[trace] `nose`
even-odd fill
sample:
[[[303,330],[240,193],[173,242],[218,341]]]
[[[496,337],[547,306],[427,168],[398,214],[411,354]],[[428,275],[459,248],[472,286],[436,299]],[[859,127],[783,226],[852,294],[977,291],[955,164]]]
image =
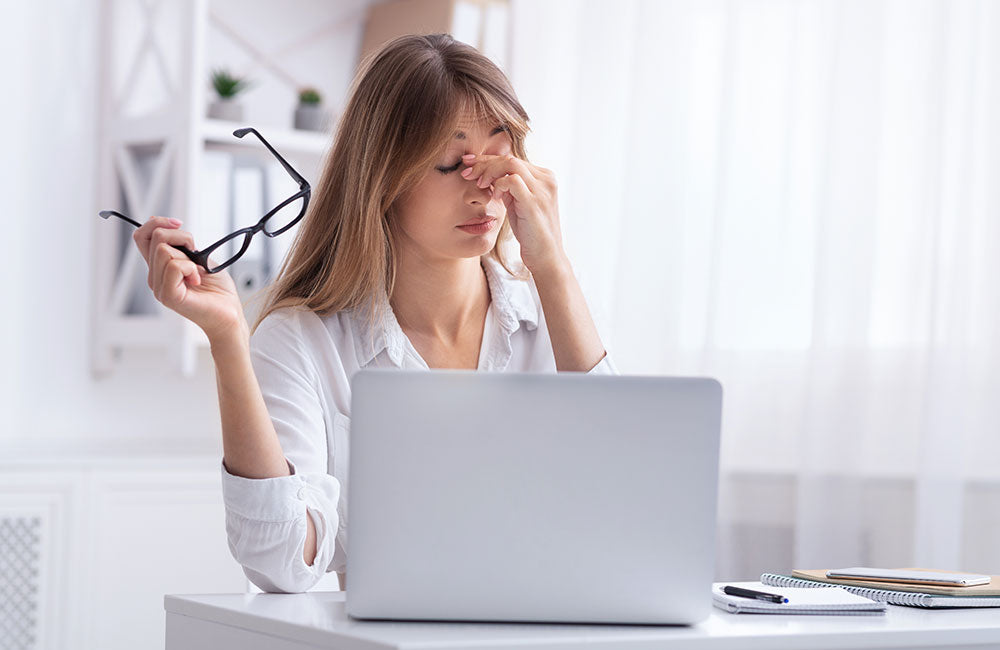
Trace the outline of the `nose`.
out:
[[[467,200],[470,204],[488,204],[493,198],[493,190],[492,185],[482,188],[478,187],[476,178],[468,181],[465,189]]]
[[[498,193],[494,192],[492,185],[485,188],[478,188],[475,181],[470,181],[466,190],[466,203],[479,209],[493,216],[499,216],[505,213],[505,207]]]

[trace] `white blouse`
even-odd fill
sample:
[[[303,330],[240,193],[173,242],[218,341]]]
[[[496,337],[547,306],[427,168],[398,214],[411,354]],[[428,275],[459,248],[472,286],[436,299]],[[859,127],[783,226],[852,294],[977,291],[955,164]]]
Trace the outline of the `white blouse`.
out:
[[[400,327],[387,303],[385,323],[373,329],[368,326],[366,309],[346,310],[324,317],[304,308],[286,308],[270,313],[251,336],[250,347],[253,368],[292,475],[285,477],[250,479],[232,475],[221,462],[222,484],[229,548],[249,579],[265,592],[303,592],[314,586],[327,571],[345,572],[347,556],[346,538],[351,379],[359,369],[393,367],[408,369],[430,369]],[[482,257],[491,295],[478,362],[478,371],[511,372],[556,372],[555,360],[535,283],[514,279],[492,257]],[[312,516],[317,535],[317,553],[312,567],[303,561],[307,513]],[[589,373],[619,374],[607,354]]]

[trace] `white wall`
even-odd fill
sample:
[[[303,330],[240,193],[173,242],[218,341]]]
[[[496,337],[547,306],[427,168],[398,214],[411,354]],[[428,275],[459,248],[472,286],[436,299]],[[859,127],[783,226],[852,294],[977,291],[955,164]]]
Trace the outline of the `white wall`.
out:
[[[170,447],[187,451],[222,452],[214,372],[207,352],[202,350],[196,375],[181,379],[162,350],[127,350],[117,370],[108,379],[94,380],[90,373],[89,315],[91,291],[91,230],[99,207],[96,202],[99,11],[100,1],[55,0],[43,3],[4,3],[3,65],[5,136],[12,139],[3,158],[3,196],[8,232],[5,250],[9,279],[1,285],[4,423],[0,430],[0,449],[46,450]],[[354,71],[360,39],[360,25],[368,0],[355,0],[334,5],[343,21],[338,34],[285,58],[284,63],[324,91],[333,107],[338,109]],[[259,83],[247,96],[247,119],[264,130],[269,123],[290,122],[295,100],[294,91],[281,85],[271,74],[247,64],[248,58],[209,28],[211,41],[207,51],[213,65],[225,64],[253,75]],[[243,13],[253,38],[275,33],[281,43],[307,31],[300,26],[282,31],[284,17],[321,9],[327,17],[321,24],[337,22],[327,3],[312,0],[289,3],[209,3],[224,16]]]
[[[0,518],[33,517],[41,521],[40,592],[34,602],[37,648],[163,648],[163,593],[236,592],[249,586],[226,546],[219,476],[221,437],[214,372],[208,352],[203,350],[194,377],[182,378],[162,349],[127,350],[111,376],[95,380],[90,369],[92,233],[102,205],[97,204],[96,178],[101,0],[54,0],[42,3],[3,3],[0,7],[0,125],[5,140],[0,161],[0,198],[3,209],[3,278],[0,282]],[[262,30],[274,33],[286,42],[333,20],[339,11],[344,19],[334,36],[289,56],[286,62],[325,92],[335,110],[353,75],[367,0],[334,3],[301,0],[250,7],[234,2],[213,3],[221,13],[243,12]],[[290,124],[296,94],[264,73],[248,101],[247,118],[264,132],[269,123]],[[207,49],[212,64],[243,65],[239,51],[219,43]],[[328,19],[302,27],[302,14],[322,9]],[[282,16],[300,16],[298,25]],[[335,579],[322,587],[335,590]],[[257,74],[251,65],[240,70]]]
[[[4,308],[5,381],[9,382],[6,424],[0,431],[2,448],[65,449],[76,446],[91,448],[107,445],[141,448],[152,438],[188,439],[201,450],[220,448],[212,369],[204,362],[195,378],[178,379],[160,353],[136,353],[108,380],[96,381],[90,375],[88,330],[91,288],[91,223],[96,217],[95,185],[98,66],[98,2],[61,1],[7,5],[8,18],[2,21],[14,33],[16,57],[4,56],[4,67],[15,75],[4,74],[7,109],[14,115],[4,122],[15,135],[19,163],[4,199],[17,206],[7,217],[18,224],[14,244],[18,283],[5,287]]]

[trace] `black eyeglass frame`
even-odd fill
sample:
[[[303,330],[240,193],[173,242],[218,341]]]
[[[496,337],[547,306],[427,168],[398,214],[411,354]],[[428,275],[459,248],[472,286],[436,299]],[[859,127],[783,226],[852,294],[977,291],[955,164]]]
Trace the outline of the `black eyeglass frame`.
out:
[[[205,269],[208,274],[217,273],[234,263],[246,252],[254,235],[260,232],[272,238],[282,234],[296,224],[305,215],[311,195],[311,186],[264,138],[253,126],[234,130],[233,135],[241,139],[248,133],[253,133],[265,146],[299,185],[300,190],[266,213],[255,225],[240,229],[229,234],[204,249],[193,251],[184,246],[178,245],[173,247],[186,255],[189,259]],[[284,207],[300,198],[304,200],[299,214],[286,225],[274,232],[265,231],[265,222]],[[240,251],[219,266],[209,268],[209,257],[218,248],[240,236],[245,238]],[[115,216],[137,227],[143,225],[116,210],[99,211],[99,216],[105,219]]]

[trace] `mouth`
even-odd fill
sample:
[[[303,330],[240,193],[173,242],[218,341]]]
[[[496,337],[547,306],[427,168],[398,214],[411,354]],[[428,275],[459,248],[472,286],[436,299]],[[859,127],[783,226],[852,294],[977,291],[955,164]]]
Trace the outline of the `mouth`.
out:
[[[458,227],[475,226],[485,224],[496,220],[496,217],[487,214],[481,217],[474,218],[469,220],[458,226]]]
[[[486,217],[471,220],[465,223],[456,227],[457,228],[471,234],[483,234],[492,231],[499,221],[494,217]]]

